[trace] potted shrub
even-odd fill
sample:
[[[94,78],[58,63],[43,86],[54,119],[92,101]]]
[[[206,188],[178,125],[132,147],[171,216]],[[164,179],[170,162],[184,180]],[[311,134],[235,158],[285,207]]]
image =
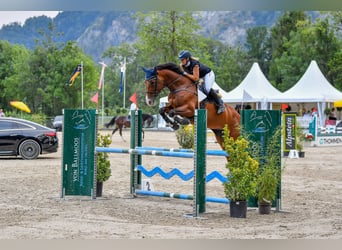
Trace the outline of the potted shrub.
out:
[[[281,171],[281,166],[280,143],[281,130],[279,129],[274,132],[274,133],[267,143],[268,143],[266,155],[262,159],[263,164],[259,168],[257,182],[257,196],[259,212],[261,214],[269,214],[271,210],[272,203],[276,197],[278,187],[280,183]]]
[[[97,160],[96,164],[97,168],[97,177],[96,196],[101,198],[102,194],[103,186],[103,182],[107,181],[110,178],[111,174],[110,162],[108,158],[108,153],[102,152],[98,152],[97,155]],[[112,142],[109,134],[105,135],[98,134],[97,137],[97,146],[100,147],[108,147],[111,143]]]
[[[240,136],[235,140],[231,137],[227,126],[224,127],[224,147],[226,152],[229,153],[228,162],[225,167],[228,169],[227,176],[227,182],[223,183],[225,195],[230,200],[230,217],[245,218],[247,211],[247,199],[255,194],[256,190],[258,168],[259,164],[257,160],[253,159],[249,150],[249,141],[241,136]]]
[[[303,145],[305,137],[305,134],[303,133],[303,129],[296,125],[295,128],[296,144],[296,150],[298,151],[298,155],[301,159],[302,158],[305,156],[305,152],[303,150]]]
[[[188,149],[193,149],[194,147],[194,128],[191,124],[189,125],[181,125],[179,129],[176,132],[176,137],[179,144],[181,148]]]

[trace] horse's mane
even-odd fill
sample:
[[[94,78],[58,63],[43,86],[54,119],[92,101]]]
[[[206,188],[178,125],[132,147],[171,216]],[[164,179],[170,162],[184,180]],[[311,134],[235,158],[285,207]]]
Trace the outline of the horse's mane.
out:
[[[182,72],[177,64],[170,62],[164,64],[160,64],[156,66],[157,70],[160,70],[167,69],[179,74],[182,74]]]

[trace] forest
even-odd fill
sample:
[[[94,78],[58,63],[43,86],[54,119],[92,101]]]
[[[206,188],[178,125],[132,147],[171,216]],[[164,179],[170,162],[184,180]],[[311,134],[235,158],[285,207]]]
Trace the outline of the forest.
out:
[[[137,91],[139,108],[151,113],[157,113],[158,107],[152,108],[146,106],[144,102],[145,89],[144,82],[144,73],[140,67],[152,67],[165,62],[178,62],[177,56],[180,50],[187,49],[202,62],[214,70],[217,83],[226,91],[230,91],[243,80],[254,62],[258,63],[268,80],[280,91],[285,91],[294,85],[304,73],[311,60],[316,60],[322,72],[330,83],[338,89],[342,91],[342,12],[327,12],[320,18],[313,20],[302,11],[289,11],[283,13],[272,27],[256,26],[247,30],[245,44],[228,45],[216,40],[200,35],[201,26],[191,12],[173,11],[156,12],[137,13],[138,24],[136,33],[138,40],[110,47],[104,51],[101,58],[106,64],[102,86],[104,90],[98,89],[101,70],[101,64],[83,51],[76,41],[61,42],[58,38],[61,34],[56,29],[53,22],[49,22],[46,28],[39,31],[40,37],[36,39],[34,47],[30,49],[18,44],[12,44],[5,40],[0,40],[0,106],[6,114],[15,116],[17,111],[9,105],[10,101],[16,100],[25,102],[32,110],[32,114],[44,117],[51,117],[61,114],[64,108],[81,108],[82,95],[84,99],[84,108],[96,108],[96,104],[90,100],[94,93],[99,92],[99,113],[102,109],[101,100],[104,99],[104,111],[107,116],[125,112],[129,105],[129,97]],[[78,64],[83,64],[82,73],[70,87],[67,82]],[[124,61],[126,62],[125,79],[125,93],[120,93],[121,67]],[[166,92],[160,96],[166,96]]]

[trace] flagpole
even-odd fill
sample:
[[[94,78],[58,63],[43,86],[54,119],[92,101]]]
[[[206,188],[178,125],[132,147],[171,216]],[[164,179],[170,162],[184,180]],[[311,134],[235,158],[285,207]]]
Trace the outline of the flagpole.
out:
[[[101,75],[103,70],[103,74],[100,78],[100,81],[102,81],[102,128],[104,125],[104,69],[101,69]],[[100,63],[102,66],[103,67],[107,66],[103,63],[105,62],[100,62]],[[102,80],[101,78],[102,76]]]
[[[81,92],[82,98],[81,96],[82,100],[82,109],[84,109],[84,105],[83,92],[83,62],[81,62]]]
[[[126,72],[126,56],[124,59],[124,65],[123,80],[123,89],[124,87],[123,96],[123,108],[127,107],[125,105],[126,86],[126,76],[125,78]]]
[[[98,94],[100,89],[102,88],[102,128],[104,124],[104,71],[106,66],[107,68],[107,66],[104,62],[100,62],[98,63],[102,65],[100,76],[100,78],[98,84],[98,88],[96,101],[97,105],[97,111],[98,109]]]
[[[104,125],[104,76],[103,74],[102,83],[102,128]]]

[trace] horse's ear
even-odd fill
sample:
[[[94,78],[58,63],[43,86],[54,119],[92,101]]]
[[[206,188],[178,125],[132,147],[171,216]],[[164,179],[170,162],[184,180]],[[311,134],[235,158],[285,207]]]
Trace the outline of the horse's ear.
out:
[[[145,79],[148,79],[152,77],[153,76],[157,75],[157,71],[156,67],[152,68],[153,69],[148,69],[144,67],[142,67],[142,68],[146,74]]]
[[[157,67],[154,67],[153,70],[153,74],[156,75],[157,75]]]

